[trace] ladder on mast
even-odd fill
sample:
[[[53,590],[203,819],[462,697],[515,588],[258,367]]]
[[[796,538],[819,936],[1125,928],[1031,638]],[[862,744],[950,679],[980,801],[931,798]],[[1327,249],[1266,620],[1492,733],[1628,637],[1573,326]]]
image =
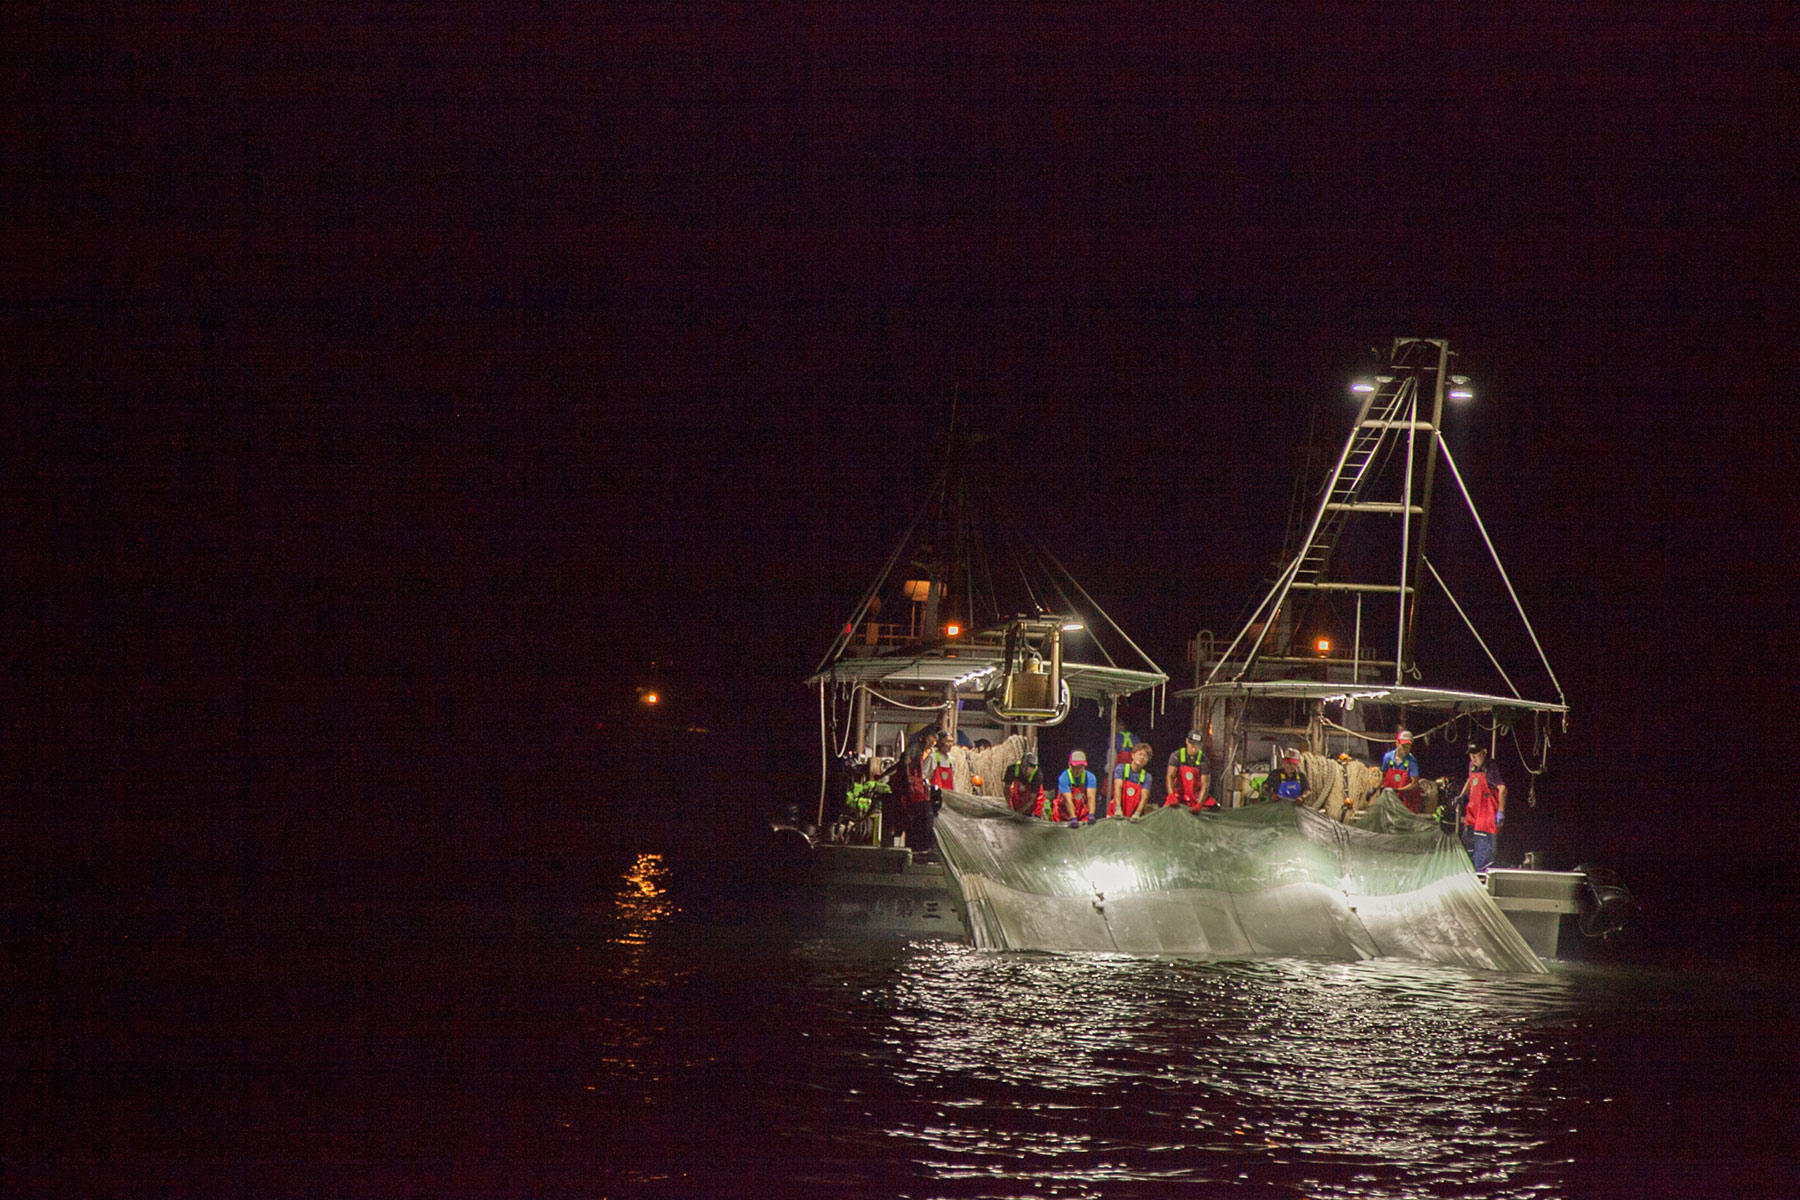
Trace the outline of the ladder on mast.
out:
[[[1381,595],[1396,597],[1394,655],[1388,660],[1363,659],[1359,640],[1354,671],[1359,679],[1364,666],[1390,667],[1398,684],[1413,664],[1412,644],[1418,591],[1450,353],[1444,339],[1395,338],[1386,363],[1361,405],[1358,416],[1324,485],[1307,532],[1263,601],[1208,674],[1207,683],[1223,677],[1243,681],[1261,656],[1292,592],[1356,594],[1360,612],[1364,596]],[[1331,577],[1333,559],[1353,518],[1367,516],[1400,517],[1397,580],[1338,580]],[[1393,480],[1392,455],[1402,453],[1400,479]],[[1286,645],[1277,645],[1274,661],[1289,661]],[[1255,637],[1239,658],[1238,651],[1254,629]],[[1429,419],[1421,419],[1421,408],[1428,405]]]

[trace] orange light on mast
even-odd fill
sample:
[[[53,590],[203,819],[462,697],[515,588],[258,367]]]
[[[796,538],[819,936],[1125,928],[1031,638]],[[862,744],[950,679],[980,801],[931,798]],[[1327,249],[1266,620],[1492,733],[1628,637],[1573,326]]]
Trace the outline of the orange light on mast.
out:
[[[1329,638],[1320,638],[1316,640],[1316,649],[1319,654],[1324,655],[1328,655],[1333,647]]]
[[[956,623],[950,623],[945,626],[945,633],[947,637],[953,638],[959,636],[961,632],[961,626]]]
[[[661,701],[658,692],[647,690],[641,693],[640,698],[642,703],[648,706],[655,706]]]

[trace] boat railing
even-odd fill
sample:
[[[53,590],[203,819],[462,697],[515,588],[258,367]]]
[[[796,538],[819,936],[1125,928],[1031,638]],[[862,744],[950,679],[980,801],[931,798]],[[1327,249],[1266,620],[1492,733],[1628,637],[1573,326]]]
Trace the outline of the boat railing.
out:
[[[845,657],[864,658],[916,641],[918,632],[908,623],[866,621],[857,630],[843,652]]]

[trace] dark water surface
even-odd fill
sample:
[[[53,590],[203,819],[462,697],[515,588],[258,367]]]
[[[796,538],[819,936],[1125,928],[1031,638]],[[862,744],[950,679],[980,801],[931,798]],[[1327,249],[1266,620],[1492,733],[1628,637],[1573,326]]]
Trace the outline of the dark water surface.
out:
[[[12,1108],[2,1181],[7,1195],[1006,1196],[1786,1196],[1800,1194],[1796,1070],[1800,1006],[1779,976],[1571,964],[1534,978],[1408,964],[1295,961],[1213,964],[1082,955],[993,954],[941,943],[854,945],[777,932],[745,910],[732,922],[698,910],[662,856],[641,854],[576,903],[509,900],[372,903],[269,916],[249,947],[229,927],[193,919],[89,933],[90,944],[15,974]]]

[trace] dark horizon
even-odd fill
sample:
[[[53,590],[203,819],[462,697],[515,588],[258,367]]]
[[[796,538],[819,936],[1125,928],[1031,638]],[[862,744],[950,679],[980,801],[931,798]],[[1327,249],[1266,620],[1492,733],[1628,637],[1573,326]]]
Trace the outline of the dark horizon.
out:
[[[595,726],[654,678],[686,721],[743,743],[757,779],[810,770],[816,713],[801,682],[905,523],[952,404],[1004,448],[1058,556],[1173,676],[1195,630],[1231,626],[1277,551],[1309,439],[1334,440],[1351,370],[1393,336],[1448,337],[1479,390],[1450,437],[1574,709],[1554,785],[1620,853],[1786,858],[1799,822],[1775,771],[1794,651],[1795,250],[1793,17],[1779,6],[1603,15],[1532,3],[1494,15],[1428,11],[1384,24],[1315,7],[1164,13],[1128,22],[918,4],[829,15],[804,6],[701,15],[633,5],[516,15],[244,14],[228,24],[14,20],[5,324],[10,408],[12,767],[35,837],[74,847],[116,819],[117,855],[149,843],[243,861],[327,852],[360,836],[401,845],[543,795],[589,803]]]

